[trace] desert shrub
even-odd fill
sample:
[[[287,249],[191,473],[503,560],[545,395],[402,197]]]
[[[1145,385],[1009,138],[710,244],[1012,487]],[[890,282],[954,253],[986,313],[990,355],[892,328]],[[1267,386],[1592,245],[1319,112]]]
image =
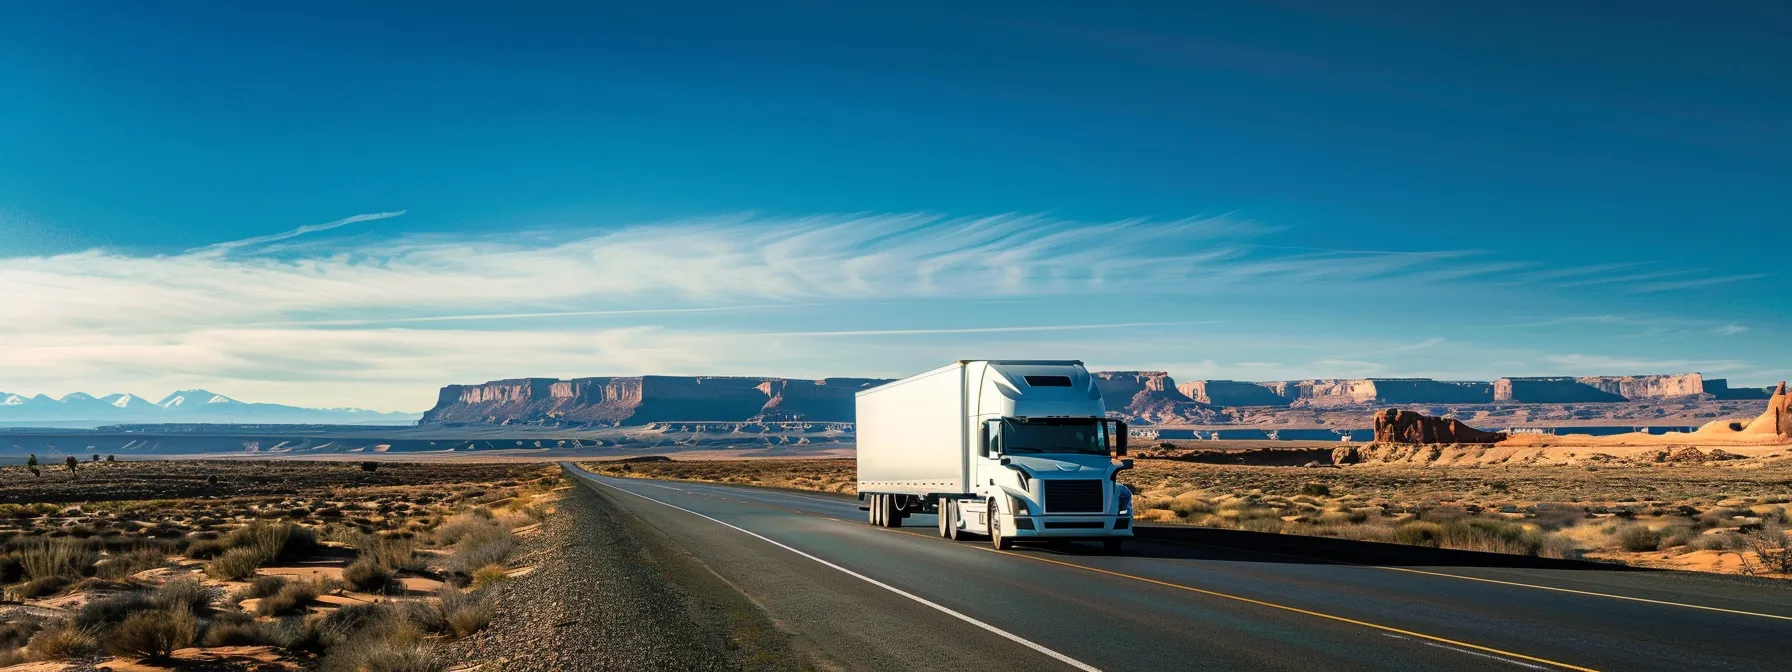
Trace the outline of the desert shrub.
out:
[[[504,568],[498,565],[486,565],[475,570],[472,574],[470,586],[474,590],[482,590],[502,582],[508,578]]]
[[[0,623],[0,650],[9,651],[22,647],[29,641],[31,637],[43,627],[44,619],[29,615],[18,615]]]
[[[481,629],[489,623],[492,613],[491,607],[475,594],[462,591],[449,586],[445,586],[437,592],[437,606],[442,616],[441,620],[442,632],[457,639],[467,637]]]
[[[354,542],[359,554],[359,558],[389,570],[397,571],[402,570],[418,571],[423,568],[416,555],[414,542],[408,537],[385,535],[358,535]]]
[[[1677,526],[1665,529],[1657,548],[1662,550],[1689,545],[1699,536],[1697,532],[1691,528],[1682,526]]]
[[[1439,523],[1423,521],[1411,521],[1398,525],[1394,530],[1394,539],[1396,543],[1419,546],[1440,547],[1443,537],[1443,527]]]
[[[1692,547],[1698,550],[1723,551],[1743,548],[1745,543],[1741,535],[1728,531],[1716,533],[1702,534],[1692,541]]]
[[[244,580],[250,578],[269,559],[256,549],[250,548],[231,548],[207,564],[205,572],[212,577],[223,580]]]
[[[207,560],[215,558],[230,549],[223,540],[215,538],[208,539],[201,538],[192,540],[188,545],[185,552],[186,557],[196,560]]]
[[[205,585],[195,577],[183,576],[169,581],[157,589],[152,597],[155,604],[162,608],[172,610],[184,609],[198,616],[212,613],[214,603],[221,595],[221,589]]]
[[[315,550],[317,543],[315,532],[309,528],[291,523],[258,521],[233,531],[224,537],[223,542],[232,549],[251,548],[264,558],[263,563],[279,560],[288,560],[301,557]]]
[[[258,614],[264,616],[278,616],[289,615],[302,612],[320,593],[318,584],[307,582],[293,581],[287,583],[275,594],[261,599],[256,608]]]
[[[462,535],[454,546],[454,550],[446,563],[448,570],[461,574],[470,574],[473,570],[483,566],[502,563],[516,548],[517,542],[514,534],[508,528],[492,523],[469,531]]]
[[[249,584],[235,594],[232,599],[239,602],[247,599],[264,598],[276,594],[286,585],[287,579],[282,576],[257,576]]]
[[[1327,497],[1332,494],[1328,485],[1317,483],[1309,483],[1302,486],[1301,494],[1310,497]]]
[[[494,526],[491,511],[481,508],[475,508],[472,513],[457,514],[445,520],[434,532],[434,541],[441,546],[452,546],[460,542],[463,537]]]
[[[151,609],[156,606],[148,593],[139,591],[116,594],[91,600],[75,613],[72,622],[75,627],[101,631],[120,624],[132,614]]]
[[[10,590],[17,599],[35,599],[55,594],[72,585],[74,580],[66,576],[49,576],[32,580]]]
[[[365,461],[360,464],[362,471],[370,473],[376,472],[379,467],[379,463],[375,461]]]
[[[331,650],[319,664],[322,672],[439,672],[448,668],[449,662],[442,652],[421,637],[398,634],[357,637]]]
[[[1619,546],[1625,550],[1635,552],[1654,551],[1660,547],[1662,540],[1662,534],[1642,525],[1630,525],[1619,530],[1616,535]]]
[[[1178,516],[1186,518],[1192,515],[1210,513],[1215,510],[1211,503],[1201,498],[1195,493],[1190,492],[1177,495],[1171,501],[1168,508]]]
[[[121,579],[142,571],[168,566],[166,556],[158,549],[144,548],[115,556],[95,566],[95,575],[106,579]]]
[[[25,578],[23,563],[17,554],[7,554],[0,557],[0,584],[7,584],[19,582]]]
[[[77,627],[66,621],[59,621],[44,628],[33,635],[26,646],[27,656],[37,660],[55,660],[89,655],[99,652],[101,648],[95,635],[91,630]]]
[[[364,557],[348,565],[343,572],[343,580],[349,588],[360,591],[376,593],[385,592],[395,585],[397,576],[391,569]]]
[[[122,657],[135,657],[155,659],[166,659],[174,650],[192,645],[197,633],[197,624],[193,614],[184,610],[153,609],[134,613],[128,617],[106,637],[106,645],[113,653]]]
[[[276,623],[257,621],[239,612],[231,612],[235,615],[226,617],[222,614],[214,619],[205,632],[201,644],[207,647],[242,646],[274,645],[278,646],[282,644]]]
[[[29,544],[21,549],[20,558],[25,576],[34,579],[61,576],[77,579],[88,574],[98,560],[98,554],[85,543],[66,539],[58,539]]]

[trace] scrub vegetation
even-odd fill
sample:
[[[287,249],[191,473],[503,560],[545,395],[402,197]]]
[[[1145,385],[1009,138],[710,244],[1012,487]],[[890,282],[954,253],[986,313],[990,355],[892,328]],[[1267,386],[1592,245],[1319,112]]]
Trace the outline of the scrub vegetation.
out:
[[[81,478],[132,484],[110,499],[0,504],[0,583],[14,607],[0,606],[0,666],[32,661],[206,669],[446,670],[446,643],[472,635],[493,621],[487,591],[507,580],[519,538],[553,511],[560,470],[547,465],[459,465],[383,463],[374,471],[357,464],[219,462],[85,462]],[[172,490],[185,495],[190,481],[238,482],[224,497],[132,497],[159,480],[175,480]],[[30,497],[13,486],[8,496]]]

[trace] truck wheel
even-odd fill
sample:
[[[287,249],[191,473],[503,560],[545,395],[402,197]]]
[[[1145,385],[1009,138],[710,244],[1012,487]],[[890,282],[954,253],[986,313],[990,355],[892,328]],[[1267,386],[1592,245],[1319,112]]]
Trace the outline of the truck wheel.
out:
[[[949,507],[950,499],[942,497],[938,501],[936,508],[938,521],[938,529],[939,535],[943,538],[950,538],[949,530],[952,526],[949,516]]]
[[[1103,550],[1108,553],[1118,553],[1122,550],[1124,539],[1120,538],[1109,538],[1103,540]]]
[[[961,539],[962,534],[959,525],[959,512],[957,500],[948,500],[948,520],[950,525],[947,531],[948,538],[955,541]]]
[[[1002,536],[1000,525],[1000,511],[995,499],[989,501],[988,512],[989,521],[988,529],[992,544],[995,549],[1001,551],[1008,550],[1012,545],[1012,541]]]
[[[868,520],[869,524],[876,526],[880,525],[881,507],[880,495],[872,494],[868,500]]]
[[[902,513],[898,507],[898,496],[894,495],[885,495],[884,522],[885,527],[896,528],[902,526]]]

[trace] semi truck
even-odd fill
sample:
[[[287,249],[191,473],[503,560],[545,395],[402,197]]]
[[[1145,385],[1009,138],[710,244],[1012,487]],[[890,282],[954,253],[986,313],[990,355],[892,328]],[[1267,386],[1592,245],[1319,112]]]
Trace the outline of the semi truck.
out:
[[[1007,549],[1016,541],[1098,541],[1115,553],[1132,534],[1132,492],[1116,481],[1119,472],[1133,465],[1126,455],[1127,433],[1125,423],[1107,418],[1103,397],[1081,361],[1001,360],[964,360],[860,392],[855,396],[858,495],[870,525],[896,527],[913,514],[937,514],[939,535],[953,540],[970,535],[986,536],[997,549]]]

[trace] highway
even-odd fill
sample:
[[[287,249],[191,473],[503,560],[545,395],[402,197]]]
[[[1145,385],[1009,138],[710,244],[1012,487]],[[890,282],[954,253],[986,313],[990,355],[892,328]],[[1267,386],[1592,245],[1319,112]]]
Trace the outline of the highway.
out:
[[[1005,553],[984,542],[940,539],[932,516],[913,515],[900,530],[872,527],[851,498],[739,486],[603,477],[566,465],[570,474],[681,545],[828,659],[849,669],[886,670],[1726,670],[1792,670],[1792,592],[1784,582],[1680,573],[1599,569],[1576,563],[1502,561],[1486,555],[1432,551],[1390,557],[1384,545],[1215,532],[1145,529],[1120,555],[1104,555],[1093,543],[1060,549],[1024,545]]]

